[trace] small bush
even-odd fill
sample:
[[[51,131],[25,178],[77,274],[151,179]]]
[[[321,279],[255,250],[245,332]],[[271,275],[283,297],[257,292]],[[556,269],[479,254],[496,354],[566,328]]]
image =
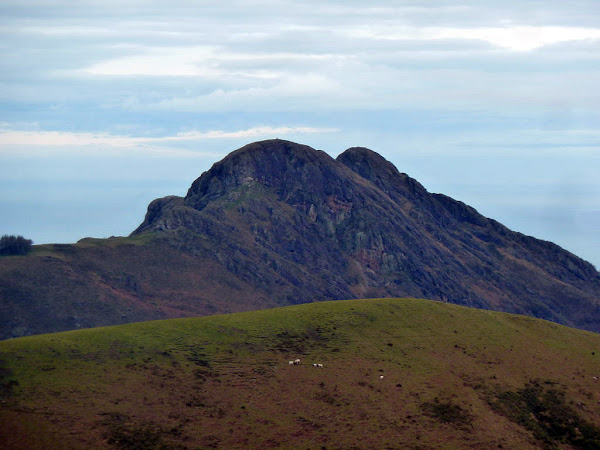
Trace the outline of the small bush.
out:
[[[192,362],[196,365],[200,367],[204,367],[209,368],[210,366],[210,362],[206,354],[197,349],[194,349],[188,357],[187,356],[188,361]]]
[[[324,392],[322,391],[315,394],[315,399],[318,400],[322,401],[329,404],[333,406],[340,406],[342,405],[335,396],[328,392]]]
[[[3,235],[0,239],[0,255],[23,255],[29,252],[33,243],[33,240],[26,239],[22,236],[7,235]]]
[[[499,392],[490,403],[493,409],[507,418],[532,432],[536,438],[542,441],[548,446],[554,446],[554,442],[568,443],[578,448],[600,449],[600,427],[586,421],[567,403],[565,390],[557,387],[551,382],[542,382],[538,380],[529,383],[523,388],[515,392],[511,391]]]
[[[20,384],[13,377],[13,373],[11,369],[6,366],[6,362],[0,359],[0,401],[4,402],[8,398],[12,395],[14,387],[18,386]]]
[[[148,450],[153,449],[160,450],[168,448],[162,441],[162,435],[166,433],[161,427],[152,423],[136,423],[128,416],[117,413],[104,413],[105,417],[104,424],[107,428],[107,432],[105,434],[108,444],[123,450]]]
[[[424,414],[445,423],[449,423],[460,426],[470,425],[474,417],[467,411],[459,405],[455,404],[450,401],[441,401],[436,397],[433,402],[425,402],[420,405]]]

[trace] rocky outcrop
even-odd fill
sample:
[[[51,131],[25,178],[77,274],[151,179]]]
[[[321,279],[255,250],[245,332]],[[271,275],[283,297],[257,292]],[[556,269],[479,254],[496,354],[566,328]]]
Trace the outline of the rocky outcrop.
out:
[[[228,270],[248,283],[268,292],[278,305],[325,299],[384,296],[412,296],[429,298],[482,308],[527,314],[589,329],[600,330],[600,276],[593,266],[555,245],[514,232],[495,221],[484,217],[471,207],[441,194],[431,194],[420,184],[373,151],[358,147],[348,149],[335,160],[322,151],[283,140],[271,140],[250,144],[230,154],[195,181],[184,199],[171,197],[155,201],[150,206],[145,221],[135,233],[172,230],[172,244],[192,253],[218,261]]]

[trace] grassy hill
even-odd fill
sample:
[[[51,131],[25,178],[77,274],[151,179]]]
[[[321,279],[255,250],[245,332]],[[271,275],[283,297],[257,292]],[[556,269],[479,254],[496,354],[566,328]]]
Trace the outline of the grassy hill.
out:
[[[45,448],[415,448],[600,448],[600,383],[595,377],[600,376],[600,335],[530,318],[417,299],[375,299],[315,303],[253,312],[188,319],[175,319],[26,337],[0,342],[2,387],[0,409],[0,448]],[[287,364],[300,357],[301,365]]]

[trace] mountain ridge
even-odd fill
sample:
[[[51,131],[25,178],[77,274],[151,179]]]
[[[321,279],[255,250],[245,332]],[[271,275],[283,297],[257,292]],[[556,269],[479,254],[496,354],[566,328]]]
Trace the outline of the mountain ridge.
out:
[[[417,181],[398,171],[394,165],[373,151],[363,147],[350,148],[334,159],[320,151],[287,141],[271,140],[247,145],[227,156],[195,181],[183,201],[187,213],[181,208],[174,214],[157,215],[160,226],[148,224],[135,232],[162,229],[178,230],[181,226],[205,232],[206,225],[191,223],[201,214],[204,220],[213,220],[222,210],[215,206],[237,204],[240,209],[231,227],[242,227],[245,215],[259,215],[260,206],[247,197],[269,198],[271,208],[289,216],[285,227],[271,230],[279,241],[285,241],[290,234],[299,246],[297,251],[303,253],[320,246],[318,242],[326,243],[327,249],[320,247],[319,255],[330,253],[326,264],[337,266],[335,272],[354,273],[361,281],[342,283],[340,297],[409,295],[448,301],[469,306],[529,314],[564,323],[563,311],[575,315],[583,297],[597,316],[600,293],[599,274],[592,265],[552,244],[510,230],[495,220],[484,217],[471,207],[442,194],[431,194]],[[519,284],[508,281],[520,271],[525,271],[529,278],[519,277]],[[263,248],[265,242],[246,242],[246,247]],[[279,254],[287,254],[283,245],[270,245]],[[531,297],[531,305],[522,307],[523,297]],[[557,289],[564,298],[561,303],[552,292]],[[202,214],[210,205],[217,209]],[[590,292],[586,292],[586,282],[592,285]],[[502,292],[507,285],[510,296]],[[303,265],[311,262],[301,258]],[[219,223],[228,224],[224,217]],[[331,291],[324,296],[331,298]]]
[[[518,233],[478,213],[474,208],[442,194],[434,194],[378,154],[363,147],[352,147],[334,159],[323,151],[285,140],[268,140],[249,144],[227,155],[195,180],[184,197],[168,196],[152,201],[140,226],[129,237],[81,242],[71,246],[42,246],[24,259],[0,258],[0,336],[5,337],[135,321],[223,313],[327,300],[382,297],[408,297],[425,298],[479,308],[524,314],[592,331],[600,332],[600,273],[589,263],[554,244]]]

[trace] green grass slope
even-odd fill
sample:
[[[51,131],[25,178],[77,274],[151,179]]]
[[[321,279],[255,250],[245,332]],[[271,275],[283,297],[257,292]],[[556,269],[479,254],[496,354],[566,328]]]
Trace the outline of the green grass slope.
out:
[[[600,376],[600,335],[530,318],[416,299],[375,299],[316,303],[253,312],[189,319],[177,319],[26,337],[0,342],[0,447],[20,449],[101,448],[148,449],[157,448],[415,448],[600,448],[600,383],[595,377]],[[287,361],[300,358],[301,365],[289,365]]]

